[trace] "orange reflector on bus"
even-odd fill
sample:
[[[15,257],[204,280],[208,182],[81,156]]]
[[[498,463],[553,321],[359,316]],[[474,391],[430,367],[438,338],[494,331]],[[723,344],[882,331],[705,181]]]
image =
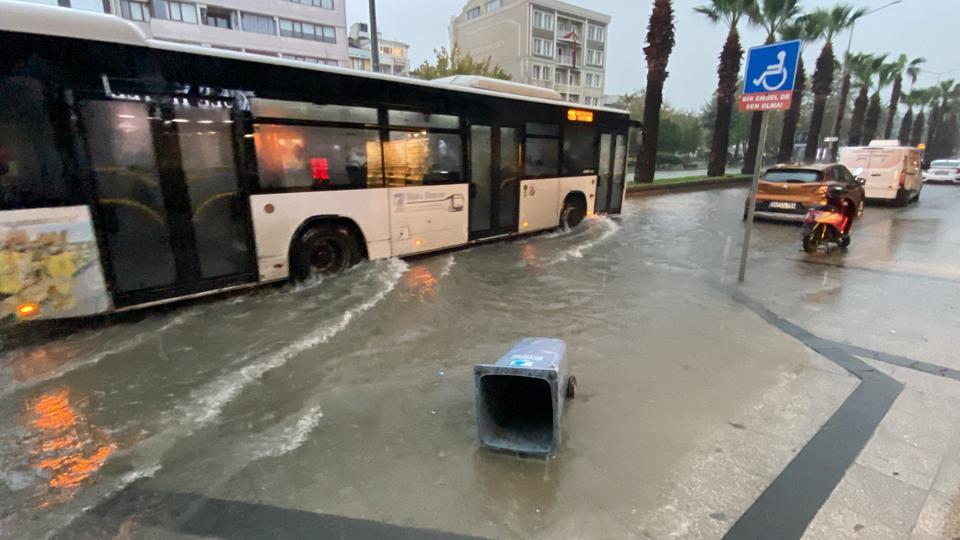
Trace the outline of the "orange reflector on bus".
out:
[[[418,246],[422,245],[423,244],[423,240],[422,239],[419,239],[415,240],[415,245]]]
[[[18,317],[24,318],[33,316],[39,312],[39,306],[34,303],[25,303],[20,305],[16,309],[16,313]]]
[[[525,221],[522,223],[522,227],[525,228],[527,228],[529,226],[529,222]]]

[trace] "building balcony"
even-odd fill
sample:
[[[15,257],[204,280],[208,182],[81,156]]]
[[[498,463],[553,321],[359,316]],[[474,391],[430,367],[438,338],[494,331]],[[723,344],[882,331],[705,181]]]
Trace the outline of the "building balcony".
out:
[[[583,61],[582,60],[581,55],[575,54],[557,54],[555,59],[558,67],[564,67],[576,69],[582,68]]]

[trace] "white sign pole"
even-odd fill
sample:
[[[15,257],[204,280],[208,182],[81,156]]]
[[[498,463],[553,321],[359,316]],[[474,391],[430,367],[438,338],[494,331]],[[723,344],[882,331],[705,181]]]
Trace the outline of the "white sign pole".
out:
[[[739,283],[744,281],[748,256],[750,240],[755,214],[755,210],[759,179],[763,162],[765,144],[767,132],[769,112],[763,111],[758,146],[751,187],[748,199],[747,216],[744,229],[744,234],[738,278]]]

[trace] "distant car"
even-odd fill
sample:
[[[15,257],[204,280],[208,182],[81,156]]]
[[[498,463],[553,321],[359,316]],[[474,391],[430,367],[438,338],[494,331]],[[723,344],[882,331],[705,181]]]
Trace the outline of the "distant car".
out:
[[[754,215],[759,218],[801,222],[810,208],[824,204],[827,187],[833,184],[840,184],[844,186],[852,203],[857,210],[856,216],[860,216],[863,211],[864,192],[863,180],[856,178],[844,165],[816,163],[818,164],[781,164],[768,169],[760,179]],[[745,209],[744,220],[748,216]]]
[[[945,182],[960,183],[960,159],[952,159],[950,160],[936,160],[932,162],[929,169],[923,173],[923,182]]]
[[[866,179],[865,192],[867,200],[881,200],[891,202],[896,206],[904,206],[914,200],[918,200],[923,186],[921,163],[922,159],[922,152],[919,148],[901,146],[899,141],[875,140],[868,146],[843,148],[840,157],[840,163],[844,165],[858,176]]]

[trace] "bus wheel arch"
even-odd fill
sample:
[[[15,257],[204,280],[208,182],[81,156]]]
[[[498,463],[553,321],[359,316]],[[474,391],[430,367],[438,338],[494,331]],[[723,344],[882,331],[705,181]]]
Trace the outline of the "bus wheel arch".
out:
[[[573,228],[580,224],[586,216],[587,210],[587,200],[585,194],[580,191],[571,191],[566,195],[561,209],[560,220],[560,226],[566,229]]]
[[[288,256],[291,280],[302,281],[316,275],[330,275],[339,273],[356,264],[367,257],[366,242],[360,228],[353,220],[341,216],[321,215],[305,220],[297,229],[291,240]]]

